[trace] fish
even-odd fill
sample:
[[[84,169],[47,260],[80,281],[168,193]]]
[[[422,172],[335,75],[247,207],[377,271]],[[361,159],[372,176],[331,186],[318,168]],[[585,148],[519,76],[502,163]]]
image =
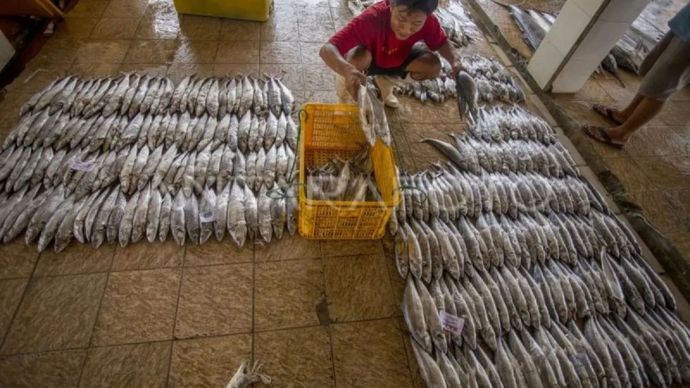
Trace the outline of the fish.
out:
[[[476,115],[477,107],[477,98],[478,98],[476,85],[472,77],[464,71],[459,71],[456,77],[457,102],[458,110],[460,117],[466,117],[468,114],[472,116]]]

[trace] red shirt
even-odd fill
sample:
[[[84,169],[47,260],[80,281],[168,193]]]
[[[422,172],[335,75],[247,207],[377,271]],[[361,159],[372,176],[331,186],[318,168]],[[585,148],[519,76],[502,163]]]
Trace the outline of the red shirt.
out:
[[[447,42],[445,33],[436,17],[432,14],[428,15],[422,29],[405,40],[397,39],[391,28],[391,12],[389,0],[383,0],[369,7],[329,39],[329,43],[337,47],[341,55],[345,56],[352,48],[361,45],[368,49],[372,55],[374,63],[381,68],[393,68],[401,66],[415,43],[422,41],[433,51],[437,50]]]

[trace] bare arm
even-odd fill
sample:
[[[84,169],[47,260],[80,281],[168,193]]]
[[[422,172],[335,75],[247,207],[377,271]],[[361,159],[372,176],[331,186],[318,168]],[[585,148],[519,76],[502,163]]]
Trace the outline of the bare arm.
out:
[[[356,100],[357,96],[357,87],[366,81],[366,76],[353,65],[347,61],[345,59],[334,45],[330,43],[326,43],[321,47],[319,54],[325,63],[333,70],[344,78],[347,89],[351,96]]]
[[[325,43],[321,48],[319,54],[325,63],[333,70],[340,75],[344,77],[348,74],[348,72],[354,68],[354,66],[345,60],[345,59],[334,45],[330,43]]]

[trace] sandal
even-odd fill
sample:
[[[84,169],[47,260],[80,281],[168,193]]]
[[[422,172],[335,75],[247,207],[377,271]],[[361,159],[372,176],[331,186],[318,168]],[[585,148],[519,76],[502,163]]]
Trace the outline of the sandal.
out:
[[[592,107],[593,110],[600,115],[614,123],[618,125],[619,125],[623,124],[619,120],[614,117],[614,114],[612,109],[600,104],[594,104]]]
[[[597,126],[586,125],[583,126],[583,130],[587,135],[593,139],[602,143],[608,145],[617,149],[622,149],[625,143],[618,143],[613,140],[605,129]]]

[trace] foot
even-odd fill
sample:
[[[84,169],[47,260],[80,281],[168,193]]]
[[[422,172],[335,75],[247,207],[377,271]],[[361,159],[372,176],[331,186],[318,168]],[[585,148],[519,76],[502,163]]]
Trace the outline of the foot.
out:
[[[598,126],[584,125],[583,130],[588,136],[597,141],[610,146],[621,150],[626,143],[628,139],[622,139],[615,136],[611,131]]]
[[[384,104],[389,107],[395,109],[399,107],[399,102],[397,98],[393,93],[393,90],[396,85],[396,82],[388,76],[375,76],[375,82],[379,89],[381,93],[381,99]]]
[[[622,114],[622,112],[615,110],[600,104],[596,104],[591,107],[594,111],[610,121],[620,126],[626,119]]]

